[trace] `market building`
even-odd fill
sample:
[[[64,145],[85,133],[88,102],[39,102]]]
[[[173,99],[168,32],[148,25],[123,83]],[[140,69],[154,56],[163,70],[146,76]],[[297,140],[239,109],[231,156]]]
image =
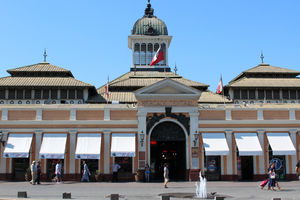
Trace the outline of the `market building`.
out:
[[[118,180],[134,180],[134,174],[139,170],[144,170],[146,163],[151,166],[151,180],[162,180],[162,164],[169,163],[171,180],[196,180],[200,169],[209,180],[258,180],[265,177],[267,167],[271,161],[276,161],[280,179],[291,180],[297,178],[293,170],[299,157],[300,132],[300,83],[297,77],[300,72],[272,66],[262,63],[255,67],[243,72],[224,87],[226,96],[225,98],[208,90],[209,85],[196,81],[186,79],[170,69],[168,62],[168,51],[172,38],[168,33],[166,24],[154,15],[154,10],[149,2],[143,17],[137,20],[128,39],[128,46],[132,53],[132,64],[130,71],[109,83],[109,95],[107,95],[105,85],[97,89],[91,85],[75,79],[71,71],[48,63],[45,56],[44,62],[14,69],[8,70],[9,76],[0,79],[0,142],[0,180],[23,180],[25,171],[33,160],[41,160],[43,180],[52,180],[55,164],[59,161],[63,162],[64,180],[79,180],[81,176],[81,161],[86,159],[92,173],[101,174],[101,179],[105,181],[111,180],[113,163],[118,163],[121,167]],[[159,49],[164,53],[163,60],[151,67],[151,60]]]

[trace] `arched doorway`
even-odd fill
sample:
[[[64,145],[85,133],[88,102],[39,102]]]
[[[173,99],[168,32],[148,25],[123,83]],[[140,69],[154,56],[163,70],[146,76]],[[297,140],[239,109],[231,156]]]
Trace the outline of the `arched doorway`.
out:
[[[183,129],[178,124],[168,121],[160,123],[156,126],[153,129],[150,136],[150,164],[153,177],[153,180],[163,180],[163,165],[168,162],[169,168],[169,175],[171,180],[186,180],[186,137]]]

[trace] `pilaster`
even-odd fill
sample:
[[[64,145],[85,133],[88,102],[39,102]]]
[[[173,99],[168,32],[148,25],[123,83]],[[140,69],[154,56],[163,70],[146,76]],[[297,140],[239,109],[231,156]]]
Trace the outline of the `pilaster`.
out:
[[[104,143],[104,174],[110,174],[110,147],[111,131],[109,130],[105,130],[103,131],[104,139],[105,142]]]
[[[233,169],[232,162],[233,164],[232,159],[233,159],[232,155],[233,151],[232,146],[232,130],[225,130],[225,135],[229,148],[229,154],[227,156],[227,174],[225,175],[233,175]]]
[[[265,174],[265,170],[267,166],[265,166],[265,159],[269,159],[266,157],[265,156],[266,153],[265,150],[264,138],[265,130],[260,129],[258,130],[257,130],[259,142],[261,146],[263,151],[263,155],[259,156],[259,169],[258,171],[260,175]]]
[[[146,163],[150,163],[150,157],[146,155],[147,151],[146,148],[148,143],[149,149],[150,147],[150,141],[147,141],[146,124],[146,117],[147,113],[146,112],[138,111],[138,135],[137,133],[138,139],[138,149],[137,153],[138,157],[138,168],[140,169],[144,169]],[[150,155],[149,152],[151,151],[148,151],[148,155]]]
[[[36,112],[36,120],[38,121],[42,120],[42,109],[37,109]]]
[[[2,108],[2,116],[1,120],[8,120],[8,109],[4,108],[3,110]]]
[[[224,119],[228,120],[232,120],[231,114],[231,110],[230,109],[226,109],[225,111],[226,117],[225,115],[226,118]]]
[[[35,136],[36,140],[35,145],[36,152],[35,153],[35,158],[34,158],[36,161],[41,159],[39,157],[39,152],[41,147],[42,139],[42,132],[44,131],[40,130],[35,130]],[[42,173],[45,173],[43,170]]]
[[[289,112],[289,119],[292,120],[296,120],[295,113],[295,109],[290,109]]]
[[[76,121],[76,110],[77,109],[74,108],[70,109],[70,120],[74,121],[75,119]]]
[[[289,130],[290,136],[290,137],[294,146],[297,152],[297,142],[296,144],[297,134],[298,130],[296,129],[291,129]],[[291,165],[292,171],[289,172],[289,174],[293,174],[294,172],[295,167],[297,163],[297,154],[293,155],[291,155],[291,160],[292,158],[291,162],[292,166]]]
[[[104,119],[105,121],[109,121],[110,119],[110,109],[106,107],[104,110]]]
[[[71,174],[75,174],[75,154],[76,142],[76,138],[77,130],[71,130],[69,131],[70,137],[70,162],[69,162],[70,164],[69,171],[70,169],[69,173]]]
[[[0,174],[5,174],[6,172],[6,163],[7,159],[5,158],[3,158],[3,154],[5,147],[3,146],[1,146],[0,159]],[[4,141],[7,141],[8,135],[8,130],[2,130],[3,138]],[[1,142],[0,145],[2,145]]]
[[[262,109],[258,109],[257,112],[257,120],[263,120],[263,110]]]
[[[199,169],[199,156],[193,157],[191,152],[194,151],[199,150],[199,141],[198,143],[199,135],[198,131],[199,115],[199,111],[189,112],[190,118],[190,145],[187,157],[188,158],[186,159],[191,158],[191,159],[190,163],[191,169]],[[199,152],[198,153],[199,155]]]

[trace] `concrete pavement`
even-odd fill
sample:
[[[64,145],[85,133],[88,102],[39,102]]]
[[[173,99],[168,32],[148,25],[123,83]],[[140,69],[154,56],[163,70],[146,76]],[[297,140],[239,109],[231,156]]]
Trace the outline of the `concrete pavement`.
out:
[[[105,182],[91,183],[65,182],[66,183],[59,184],[48,182],[44,182],[40,185],[32,185],[27,182],[0,182],[0,199],[17,199],[17,191],[27,191],[28,198],[33,199],[62,199],[62,193],[67,192],[71,192],[72,195],[72,199],[79,199],[92,200],[96,199],[101,200],[109,199],[109,195],[115,193],[122,195],[121,200],[141,200],[145,199],[150,200],[157,200],[162,198],[158,194],[169,193],[175,193],[182,197],[185,196],[179,194],[190,194],[195,193],[195,186],[194,182],[173,182],[169,183],[169,188],[166,189],[162,187],[162,183],[138,183],[134,182],[118,183],[109,183]],[[266,199],[270,200],[274,197],[279,197],[286,200],[300,200],[300,181],[286,182],[280,182],[280,186],[284,189],[281,191],[270,191],[258,189],[259,182],[225,182],[207,182],[207,189],[208,193],[217,192],[217,194],[227,196],[227,199],[240,199]],[[186,198],[170,198],[175,200],[188,199]]]

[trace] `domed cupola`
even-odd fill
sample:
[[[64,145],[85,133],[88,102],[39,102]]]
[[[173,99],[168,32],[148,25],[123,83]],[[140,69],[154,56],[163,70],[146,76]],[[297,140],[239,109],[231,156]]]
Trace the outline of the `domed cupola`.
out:
[[[166,24],[160,19],[154,16],[154,9],[151,7],[150,0],[148,2],[145,12],[144,16],[136,21],[131,32],[131,34],[128,38],[128,46],[133,52],[132,56],[133,64],[130,71],[170,71],[168,64],[168,49],[171,42],[172,36],[169,36]],[[160,57],[159,62],[155,62],[155,64],[152,62],[156,54],[159,53]]]
[[[153,15],[154,14],[154,10],[151,6],[150,1],[147,5],[147,7],[145,10],[145,15],[141,18],[136,21],[132,30],[132,35],[154,35],[152,36],[159,35],[168,35],[167,27],[165,23],[160,19]]]

